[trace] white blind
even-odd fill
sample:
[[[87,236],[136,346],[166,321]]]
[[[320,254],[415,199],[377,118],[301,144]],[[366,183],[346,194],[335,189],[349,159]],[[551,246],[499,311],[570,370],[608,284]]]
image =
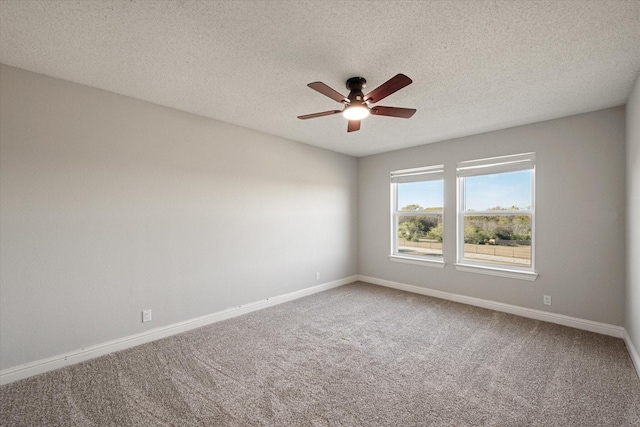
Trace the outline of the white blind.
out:
[[[444,165],[432,166],[419,168],[400,170],[391,172],[391,183],[402,183],[426,181],[439,180],[443,179],[444,175]]]
[[[457,173],[459,177],[473,176],[480,175],[528,170],[533,169],[535,165],[535,153],[526,153],[520,154],[461,162],[457,163]]]

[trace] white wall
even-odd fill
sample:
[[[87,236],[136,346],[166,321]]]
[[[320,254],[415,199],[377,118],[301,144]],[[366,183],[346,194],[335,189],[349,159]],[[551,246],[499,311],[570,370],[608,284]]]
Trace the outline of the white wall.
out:
[[[634,89],[626,107],[627,143],[626,149],[627,195],[627,278],[626,288],[626,310],[625,329],[636,351],[640,351],[640,97],[640,77],[638,77]],[[640,364],[637,368],[640,374]]]
[[[0,234],[0,370],[229,308],[357,274],[357,162],[354,158],[106,92],[1,65],[0,72]],[[141,309],[153,309],[153,322],[141,324]],[[315,281],[315,271],[321,272],[321,281]]]
[[[371,156],[359,159],[359,270],[361,275],[462,295],[556,313],[618,326],[624,323],[625,257],[625,108],[619,107],[610,109]],[[539,276],[535,282],[456,271],[453,265],[456,255],[455,238],[456,162],[525,152],[536,152],[536,266]],[[445,268],[441,269],[391,262],[388,258],[390,247],[390,171],[435,164],[445,164]],[[552,307],[543,305],[543,293],[554,298]]]

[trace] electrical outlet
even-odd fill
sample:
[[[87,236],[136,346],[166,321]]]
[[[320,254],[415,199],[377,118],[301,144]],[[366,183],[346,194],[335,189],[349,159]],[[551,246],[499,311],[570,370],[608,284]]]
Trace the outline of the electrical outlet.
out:
[[[153,310],[150,309],[142,311],[142,322],[148,322],[152,320],[152,311]]]
[[[544,295],[543,298],[543,303],[546,305],[552,305],[551,298],[551,296],[549,295]]]
[[[318,272],[316,272],[316,280],[320,280],[320,273]]]

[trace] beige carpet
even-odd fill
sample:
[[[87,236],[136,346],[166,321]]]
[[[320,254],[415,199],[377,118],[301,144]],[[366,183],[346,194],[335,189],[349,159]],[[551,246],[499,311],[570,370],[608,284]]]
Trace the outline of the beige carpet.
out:
[[[0,426],[393,426],[640,426],[640,385],[623,340],[363,283],[356,283],[311,296],[1,387],[0,392]]]

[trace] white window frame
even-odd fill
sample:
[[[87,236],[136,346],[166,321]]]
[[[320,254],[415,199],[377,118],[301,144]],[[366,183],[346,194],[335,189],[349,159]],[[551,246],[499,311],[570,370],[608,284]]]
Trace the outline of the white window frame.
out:
[[[411,255],[398,252],[398,223],[397,218],[400,216],[422,216],[431,214],[440,215],[444,225],[444,208],[440,211],[400,211],[397,204],[398,198],[398,183],[431,181],[442,180],[444,185],[444,165],[435,165],[431,166],[393,171],[390,174],[391,188],[390,192],[391,220],[390,228],[391,232],[390,253],[389,257],[390,261],[441,268],[445,267],[444,256],[445,238],[443,229],[443,256],[437,257]],[[443,206],[445,196],[443,190]]]
[[[457,165],[457,260],[455,264],[456,270],[534,281],[538,275],[535,269],[535,180],[535,153],[524,153],[520,154],[460,162]],[[484,262],[464,258],[464,216],[510,216],[516,214],[531,215],[531,260],[530,267],[503,265],[492,262]],[[527,210],[485,211],[475,211],[465,212],[465,177],[512,172],[524,170],[531,170],[531,208]]]

